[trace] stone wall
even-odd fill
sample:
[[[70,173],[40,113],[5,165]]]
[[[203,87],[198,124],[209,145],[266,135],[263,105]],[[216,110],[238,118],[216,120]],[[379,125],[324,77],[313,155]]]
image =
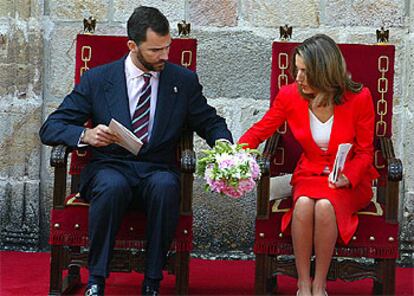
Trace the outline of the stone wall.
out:
[[[405,166],[402,186],[400,214],[402,246],[405,262],[412,261],[412,231],[414,224],[414,167],[409,165],[414,162],[414,152],[409,147],[414,141],[414,135],[408,131],[414,130],[414,77],[409,74],[414,65],[414,4],[408,0],[355,0],[351,1],[247,0],[142,0],[138,1],[116,0],[87,1],[73,0],[48,0],[34,1],[2,0],[0,4],[0,137],[0,190],[1,248],[47,248],[48,214],[51,202],[52,174],[49,164],[50,149],[41,146],[36,133],[42,121],[60,102],[73,85],[74,62],[74,38],[83,28],[82,19],[91,15],[98,21],[96,34],[108,34],[125,35],[125,24],[134,7],[142,4],[156,6],[168,16],[176,35],[175,24],[184,18],[192,24],[192,37],[198,38],[198,72],[207,98],[227,120],[236,140],[253,122],[260,118],[268,107],[269,93],[271,42],[278,38],[279,25],[293,25],[293,41],[299,42],[318,32],[327,33],[340,43],[376,43],[375,30],[382,26],[390,30],[390,42],[396,45],[394,123],[395,150]],[[197,252],[209,256],[237,256],[250,253],[252,248],[255,206],[254,193],[239,200],[224,199],[216,195],[203,192],[201,179],[196,179],[194,200],[195,220],[195,247]],[[201,140],[197,139],[197,149],[206,148]]]

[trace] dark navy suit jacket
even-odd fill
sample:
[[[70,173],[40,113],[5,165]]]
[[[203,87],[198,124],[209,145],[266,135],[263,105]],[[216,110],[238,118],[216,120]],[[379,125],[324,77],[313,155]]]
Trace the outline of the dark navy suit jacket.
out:
[[[101,148],[92,147],[92,160],[82,172],[81,179],[81,190],[95,174],[98,169],[105,167],[112,167],[128,175],[132,169],[134,174],[143,177],[155,171],[165,169],[178,173],[176,165],[176,150],[183,129],[185,125],[206,140],[209,145],[213,146],[216,140],[222,138],[232,141],[232,137],[223,118],[217,115],[215,109],[208,104],[202,93],[202,88],[195,73],[182,67],[167,62],[164,69],[160,75],[157,103],[152,132],[149,142],[143,146],[138,155],[134,155],[118,145],[114,144]],[[126,83],[124,64],[125,57],[112,63],[90,69],[82,76],[81,81],[64,100],[57,110],[52,113],[44,123],[40,130],[40,138],[43,143],[49,145],[64,144],[76,148],[80,137],[84,128],[83,124],[90,118],[94,126],[101,124],[109,125],[109,121],[113,118],[128,128],[132,130]]]

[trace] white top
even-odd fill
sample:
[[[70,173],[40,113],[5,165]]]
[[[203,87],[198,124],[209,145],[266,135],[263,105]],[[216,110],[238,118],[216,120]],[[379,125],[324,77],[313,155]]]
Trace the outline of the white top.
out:
[[[130,52],[128,56],[125,60],[125,73],[129,102],[129,106],[131,118],[133,117],[139,98],[141,94],[141,90],[144,84],[143,71],[134,65],[130,57],[131,53]],[[158,90],[159,80],[159,72],[150,71],[150,73],[152,76],[150,82],[151,85],[150,112],[148,131],[148,139],[150,138],[154,122],[155,111],[156,107]]]
[[[309,110],[310,126],[312,136],[314,140],[318,147],[324,151],[326,151],[328,148],[330,138],[333,122],[333,115],[325,122],[324,123],[319,120],[313,113],[311,110]]]

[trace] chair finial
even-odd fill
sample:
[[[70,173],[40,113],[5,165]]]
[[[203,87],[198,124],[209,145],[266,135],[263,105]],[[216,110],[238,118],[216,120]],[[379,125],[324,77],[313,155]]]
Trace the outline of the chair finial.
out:
[[[183,20],[177,24],[178,30],[178,34],[180,38],[188,38],[191,30],[191,24],[186,22],[187,21]]]
[[[376,33],[377,43],[388,43],[389,39],[389,30],[385,30],[383,26],[379,29],[381,30],[376,30]]]
[[[91,16],[90,15],[88,19],[84,18],[83,22],[84,26],[84,33],[87,34],[93,34],[95,32],[96,24],[96,19]]]
[[[288,26],[288,24],[283,25],[285,26],[281,26],[279,27],[280,31],[280,34],[279,39],[283,41],[287,41],[287,40],[291,39],[293,30],[292,26]]]

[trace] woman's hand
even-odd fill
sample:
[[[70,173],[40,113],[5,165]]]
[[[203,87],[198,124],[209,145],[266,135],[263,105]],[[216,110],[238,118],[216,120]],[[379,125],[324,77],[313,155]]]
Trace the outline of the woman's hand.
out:
[[[83,138],[81,139],[82,143],[83,143],[96,147],[103,147],[117,142],[118,138],[116,134],[107,126],[102,124],[99,124],[99,125],[92,129],[86,129]]]
[[[329,182],[328,186],[333,189],[341,188],[350,187],[350,183],[348,179],[345,175],[341,173],[337,181],[333,183],[329,181],[327,182]]]

